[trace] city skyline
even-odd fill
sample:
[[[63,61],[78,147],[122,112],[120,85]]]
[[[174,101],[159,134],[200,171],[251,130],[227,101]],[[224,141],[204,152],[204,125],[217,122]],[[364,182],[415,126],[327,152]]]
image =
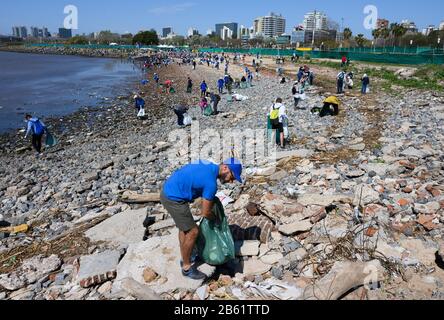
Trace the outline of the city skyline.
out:
[[[254,20],[258,17],[265,16],[272,12],[282,13],[287,22],[285,31],[288,35],[294,27],[303,23],[306,14],[315,10],[325,13],[329,19],[335,21],[341,25],[344,18],[344,27],[350,27],[354,34],[362,33],[367,37],[371,37],[371,30],[366,30],[363,25],[365,17],[363,11],[368,2],[361,0],[353,1],[346,12],[331,3],[326,3],[322,1],[315,1],[305,4],[283,1],[279,3],[267,4],[261,4],[253,6],[228,0],[226,6],[219,6],[198,0],[191,2],[176,1],[167,7],[158,6],[151,1],[131,0],[124,4],[120,2],[107,2],[100,0],[91,3],[84,0],[70,2],[79,8],[79,30],[73,30],[73,34],[87,34],[103,30],[108,30],[123,34],[129,32],[134,34],[141,30],[155,29],[160,35],[163,27],[171,26],[176,34],[186,36],[190,27],[197,29],[202,34],[206,34],[205,30],[214,28],[215,23],[227,21],[234,22],[249,28],[253,26]],[[66,16],[63,12],[64,4],[54,5],[50,0],[41,0],[38,5],[28,1],[18,0],[13,3],[2,4],[3,12],[9,13],[0,19],[0,34],[11,35],[13,26],[46,26],[50,32],[55,33],[63,26],[63,22]],[[418,4],[413,3],[408,6],[398,6],[403,2],[396,0],[387,3],[380,0],[376,0],[372,3],[378,8],[379,16],[392,22],[400,22],[405,19],[414,22],[420,31],[431,25],[438,27],[444,20],[444,11],[436,8],[444,5],[430,0],[425,0]],[[210,14],[202,15],[202,10],[206,10],[210,13],[217,12],[217,19]],[[232,10],[231,2],[236,3],[236,10]],[[106,10],[101,10],[101,5],[107,4]],[[421,15],[417,15],[418,10],[421,10]]]

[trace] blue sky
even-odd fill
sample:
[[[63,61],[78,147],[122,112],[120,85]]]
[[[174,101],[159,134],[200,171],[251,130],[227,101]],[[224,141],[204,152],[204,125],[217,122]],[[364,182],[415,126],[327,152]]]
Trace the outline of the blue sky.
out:
[[[230,0],[218,1],[186,0],[172,0],[168,2],[145,0],[128,0],[122,1],[114,0],[41,0],[37,1],[23,0],[2,0],[0,4],[0,34],[10,34],[12,25],[39,26],[47,26],[51,32],[57,31],[63,24],[65,18],[64,7],[71,4],[77,6],[79,11],[79,29],[75,33],[88,33],[108,29],[118,33],[130,32],[135,33],[139,30],[153,28],[159,31],[165,26],[172,26],[175,32],[184,35],[189,27],[194,27],[204,34],[218,22],[236,22],[248,26],[252,26],[254,18],[265,15],[272,11],[278,13],[282,13],[287,20],[287,32],[291,31],[292,27],[302,22],[304,14],[315,9],[325,12],[328,16],[339,23],[344,17],[344,25],[351,27],[354,34],[363,33],[367,36],[371,36],[371,31],[365,29],[363,25],[365,17],[363,10],[366,5],[375,5],[378,9],[379,17],[385,18],[391,21],[400,21],[405,18],[415,22],[420,30],[431,24],[437,25],[444,20],[444,2],[436,0],[408,1],[396,0],[355,0],[343,1],[321,0],[278,0],[274,1],[256,0]]]

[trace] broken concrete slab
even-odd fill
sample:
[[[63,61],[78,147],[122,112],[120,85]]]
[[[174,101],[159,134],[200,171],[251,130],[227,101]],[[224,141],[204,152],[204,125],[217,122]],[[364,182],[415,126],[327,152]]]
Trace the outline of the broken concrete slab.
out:
[[[247,276],[261,275],[269,271],[272,267],[273,266],[264,263],[260,260],[252,259],[250,259],[246,261],[243,261],[243,274]]]
[[[439,246],[436,242],[432,241],[426,241],[419,239],[415,239],[407,238],[405,239],[401,239],[399,243],[402,248],[408,250],[409,254],[409,258],[413,258],[419,260],[423,264],[427,266],[431,266],[435,265],[436,256],[435,255],[438,249],[439,251]]]
[[[235,244],[236,255],[239,256],[257,256],[259,255],[259,251],[260,241],[254,241],[249,240],[245,241],[236,241]]]
[[[60,268],[62,262],[56,255],[52,255],[45,259],[43,255],[39,255],[24,261],[21,267],[14,271],[8,274],[0,274],[0,288],[3,288],[7,290],[14,291],[22,288],[29,284],[33,284],[40,279],[46,276],[50,273]]]
[[[346,176],[349,178],[355,178],[363,176],[366,173],[362,170],[354,170],[346,172]]]
[[[101,284],[116,277],[116,269],[119,262],[121,256],[121,252],[116,250],[108,250],[97,254],[86,256],[80,257],[80,268],[78,274],[77,279],[81,287],[86,288],[97,285]]]
[[[267,254],[266,254],[259,259],[264,263],[269,265],[273,265],[277,263],[282,259],[284,258],[282,253],[278,252],[271,252]]]
[[[378,203],[380,199],[380,194],[376,191],[369,185],[358,185],[355,189],[355,195],[353,201],[353,205],[356,206],[360,205],[365,206],[369,204],[376,203]]]
[[[88,213],[75,221],[74,223],[76,224],[80,224],[102,217],[110,217],[120,212],[121,212],[121,206],[114,206],[112,207],[107,208],[104,210],[99,212],[95,211]]]
[[[368,173],[373,171],[374,172],[379,176],[381,177],[386,175],[389,170],[393,167],[387,164],[377,163],[365,163],[367,164],[362,164],[361,163],[360,168],[364,170]]]
[[[161,300],[161,297],[154,292],[148,285],[142,284],[139,282],[131,278],[126,278],[120,281],[121,289],[125,291],[135,298],[139,300],[151,301],[152,300]],[[113,290],[114,292],[114,287]]]
[[[311,230],[311,229],[313,225],[310,221],[311,220],[302,220],[304,221],[300,221],[289,224],[286,224],[279,226],[279,232],[287,236],[291,236],[301,232],[305,232]]]
[[[84,175],[82,177],[83,182],[89,182],[93,181],[98,180],[99,176],[99,172],[95,171],[96,172],[91,172]]]
[[[421,159],[426,158],[428,154],[425,152],[421,150],[419,150],[413,147],[410,147],[400,153],[401,156],[412,157]]]
[[[382,281],[384,269],[383,268],[378,260],[374,260],[366,263],[362,262],[336,262],[329,273],[313,285],[305,288],[302,300],[336,300],[352,289],[363,285],[367,285],[373,282]]]
[[[173,227],[176,225],[173,219],[168,219],[166,220],[160,221],[155,223],[149,227],[150,230],[155,231],[161,230],[164,229]]]
[[[121,285],[121,281],[126,278],[131,278],[141,284],[146,284],[143,275],[143,271],[148,267],[157,273],[160,277],[159,281],[155,281],[146,285],[158,295],[177,289],[194,290],[202,286],[203,280],[194,280],[184,277],[181,272],[180,263],[181,255],[178,240],[178,230],[174,229],[170,235],[166,236],[151,238],[144,242],[133,243],[128,247],[127,252],[117,267],[117,277],[113,286],[118,290]],[[215,267],[203,264],[197,268],[209,277],[214,273]]]
[[[366,145],[363,143],[359,143],[361,144],[350,145],[348,148],[355,151],[361,151],[365,150]]]
[[[319,243],[319,241],[327,241],[330,239],[337,239],[342,237],[346,235],[348,228],[348,221],[345,217],[333,214],[329,214],[323,221],[322,223],[318,223],[314,225],[308,238],[307,239],[307,243],[314,242]]]
[[[233,209],[236,210],[241,210],[245,208],[249,203],[250,199],[250,195],[246,194],[242,194],[239,198],[233,205]]]
[[[147,208],[136,210],[127,210],[117,214],[90,229],[85,232],[85,235],[93,241],[105,241],[117,247],[142,241],[145,231],[143,224],[147,213]]]
[[[300,204],[296,201],[285,197],[284,196],[272,194],[271,193],[263,196],[261,200],[261,209],[266,212],[269,217],[275,220],[279,220],[279,217],[284,216],[291,216],[297,214],[302,214],[304,210],[304,206]]]

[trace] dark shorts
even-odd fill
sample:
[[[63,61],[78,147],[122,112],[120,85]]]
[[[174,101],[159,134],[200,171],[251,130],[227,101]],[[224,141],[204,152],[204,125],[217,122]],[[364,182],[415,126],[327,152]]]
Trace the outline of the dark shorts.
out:
[[[177,227],[180,231],[187,232],[196,227],[197,227],[191,212],[189,203],[185,202],[186,201],[180,202],[173,201],[167,198],[162,191],[161,194],[161,202],[173,219]]]
[[[278,130],[280,132],[278,133],[283,133],[284,131],[282,122],[281,124],[278,119],[275,120],[271,120],[272,129],[274,130]]]

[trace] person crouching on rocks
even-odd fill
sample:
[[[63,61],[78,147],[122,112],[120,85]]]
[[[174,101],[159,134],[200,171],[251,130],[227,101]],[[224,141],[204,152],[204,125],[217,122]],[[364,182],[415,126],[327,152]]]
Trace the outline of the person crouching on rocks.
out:
[[[178,126],[182,127],[182,126],[186,125],[184,123],[184,116],[188,111],[189,109],[190,108],[184,105],[178,105],[173,108],[175,109],[173,109],[178,118]]]
[[[145,100],[141,97],[139,95],[135,95],[134,98],[135,102],[135,106],[136,110],[138,113],[138,117],[142,117],[145,116]],[[142,114],[143,112],[143,116]]]
[[[199,233],[199,229],[194,220],[190,208],[190,203],[194,202],[197,198],[202,198],[201,216],[214,221],[216,218],[212,213],[212,209],[217,191],[217,179],[223,184],[237,182],[242,183],[242,165],[237,159],[232,158],[219,165],[204,160],[200,160],[187,165],[173,173],[171,177],[165,182],[161,192],[161,203],[172,217],[179,231],[179,242],[182,259],[180,263],[182,270],[182,276],[197,280],[201,280],[207,278],[204,274],[198,270],[193,260],[192,255]]]

